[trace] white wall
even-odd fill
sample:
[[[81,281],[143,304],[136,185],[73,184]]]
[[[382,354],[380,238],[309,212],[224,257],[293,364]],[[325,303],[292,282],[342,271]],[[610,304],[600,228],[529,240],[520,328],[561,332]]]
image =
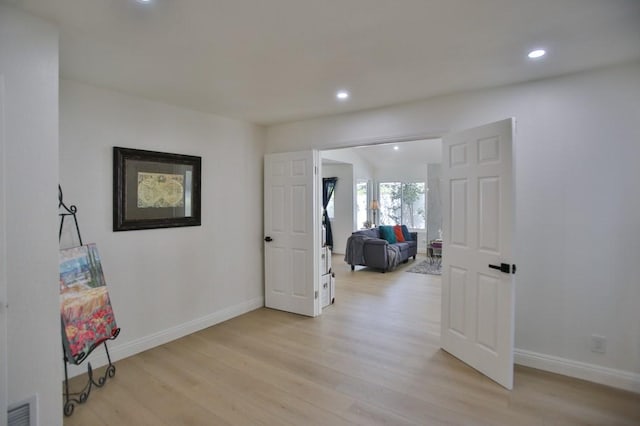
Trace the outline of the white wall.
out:
[[[441,177],[442,163],[429,163],[427,167],[428,173],[428,179],[427,184],[428,188],[427,199],[427,231],[426,240],[428,241],[442,237],[442,228],[443,224],[442,217],[442,198]]]
[[[334,243],[334,249],[338,247],[337,253],[344,254],[346,247],[346,240],[354,230],[360,229],[363,225],[363,219],[358,224],[357,215],[357,195],[355,186],[360,180],[368,181],[370,190],[373,190],[374,168],[370,163],[359,154],[358,149],[350,148],[345,149],[329,150],[321,151],[321,158],[328,159],[353,165],[353,176],[352,180],[354,185],[353,192],[353,226],[349,229],[344,241],[344,245],[338,246]],[[370,211],[368,209],[368,220],[372,219]],[[373,194],[368,194],[369,201],[373,198]]]
[[[347,149],[325,150],[321,152],[321,158],[352,164],[354,171],[354,179],[357,180],[359,179],[370,180],[374,178],[374,169],[372,165],[358,154],[358,149],[348,148]]]
[[[394,181],[392,180],[405,182],[418,181],[426,182],[427,178],[427,163],[426,161],[421,165],[406,165],[390,162],[388,166],[384,167],[379,167],[375,169],[375,177],[377,182]]]
[[[61,395],[62,361],[60,334],[59,287],[57,225],[58,133],[58,31],[45,22],[0,4],[0,72],[4,77],[5,89],[4,134],[4,161],[1,172],[5,194],[5,234],[1,236],[6,242],[6,270],[2,271],[6,279],[8,308],[7,320],[8,358],[1,361],[8,369],[8,404],[18,403],[34,395],[38,397],[39,425],[62,425],[62,399]]]
[[[334,218],[331,223],[333,239],[333,253],[345,254],[346,242],[349,237],[355,228],[355,208],[356,204],[355,193],[354,166],[351,164],[322,164],[322,177],[337,177],[338,179],[334,193]]]
[[[513,116],[517,119],[515,158],[517,240],[515,261],[518,265],[516,296],[516,342],[518,361],[524,363],[640,391],[640,317],[637,312],[640,299],[638,260],[640,256],[640,198],[638,194],[640,146],[640,62],[524,84],[465,93],[369,111],[273,126],[267,129],[267,151],[271,152],[354,145],[364,141],[403,138],[410,136],[431,137]],[[589,351],[591,334],[607,336],[607,354],[599,354]]]
[[[130,355],[224,320],[263,305],[263,206],[262,183],[264,130],[254,125],[129,96],[63,79],[61,83],[60,106],[60,175],[66,201],[79,207],[78,217],[84,242],[95,242],[98,246],[117,322],[122,329],[120,336],[110,346],[115,359]],[[202,226],[112,233],[112,150],[114,146],[202,156]]]

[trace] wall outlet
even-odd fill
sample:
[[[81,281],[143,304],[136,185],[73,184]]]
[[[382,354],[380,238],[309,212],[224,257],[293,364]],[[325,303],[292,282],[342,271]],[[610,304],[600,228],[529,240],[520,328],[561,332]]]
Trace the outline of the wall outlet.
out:
[[[598,335],[592,335],[591,338],[591,345],[590,347],[592,352],[599,353],[606,353],[606,337]]]

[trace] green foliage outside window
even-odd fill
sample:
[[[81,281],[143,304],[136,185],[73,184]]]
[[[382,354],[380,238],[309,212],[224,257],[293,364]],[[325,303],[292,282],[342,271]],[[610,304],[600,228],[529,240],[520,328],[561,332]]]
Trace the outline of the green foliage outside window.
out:
[[[426,219],[425,198],[426,186],[424,182],[381,182],[379,185],[380,219],[380,223],[387,225],[404,224],[413,229],[425,229]]]

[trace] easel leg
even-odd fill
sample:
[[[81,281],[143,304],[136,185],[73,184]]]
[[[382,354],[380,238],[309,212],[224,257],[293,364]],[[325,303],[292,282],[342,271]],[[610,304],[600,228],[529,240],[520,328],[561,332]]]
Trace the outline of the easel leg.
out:
[[[64,366],[65,380],[65,397],[64,412],[65,416],[69,416],[73,413],[75,406],[73,402],[70,399],[68,379],[68,373],[67,362],[66,357],[63,361]]]
[[[97,382],[93,380],[93,376],[94,375],[90,374],[90,379],[93,384],[98,387],[103,387],[107,379],[114,377],[116,369],[114,365],[112,364],[106,341],[103,343],[104,347],[107,357],[108,361],[108,365],[105,372],[103,376],[99,378]]]
[[[105,340],[104,345],[108,361],[108,365],[104,374],[98,380],[94,380],[93,370],[90,361],[87,365],[87,371],[88,379],[86,384],[80,393],[78,394],[78,398],[72,398],[69,391],[68,374],[68,360],[64,357],[65,385],[65,395],[64,412],[65,416],[70,416],[73,414],[76,404],[84,404],[88,399],[93,386],[100,387],[104,386],[108,378],[111,378],[115,376],[116,369],[111,360],[107,345]]]

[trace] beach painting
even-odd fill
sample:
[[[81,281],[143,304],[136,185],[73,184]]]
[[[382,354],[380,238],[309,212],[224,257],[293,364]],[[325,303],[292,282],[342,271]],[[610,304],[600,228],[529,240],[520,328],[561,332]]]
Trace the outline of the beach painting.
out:
[[[65,356],[70,363],[79,364],[97,346],[106,340],[115,337],[118,332],[103,273],[102,267],[96,245],[89,244],[81,246],[60,250],[60,296],[63,346],[65,351]]]

